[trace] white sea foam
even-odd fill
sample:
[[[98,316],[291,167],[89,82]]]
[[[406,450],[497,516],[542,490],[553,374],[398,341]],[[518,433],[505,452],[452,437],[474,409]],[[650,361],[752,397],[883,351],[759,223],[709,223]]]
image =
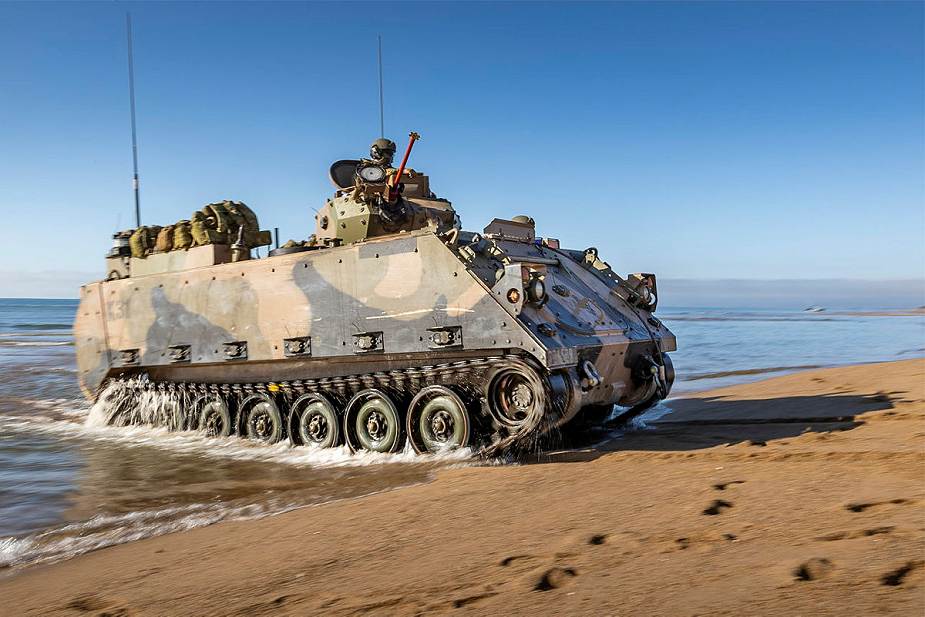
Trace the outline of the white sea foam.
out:
[[[40,433],[75,439],[90,439],[100,443],[108,443],[131,447],[148,447],[168,450],[177,454],[189,454],[230,459],[274,463],[304,467],[363,466],[398,463],[440,463],[446,465],[463,465],[473,462],[471,449],[462,449],[435,454],[417,455],[409,446],[402,452],[392,454],[369,452],[351,453],[347,447],[325,448],[296,447],[284,441],[271,445],[235,437],[209,437],[198,431],[173,431],[167,428],[144,425],[118,427],[67,420],[57,420],[42,416],[24,416],[2,415],[0,421],[3,429],[8,431]],[[81,414],[73,416],[76,421],[84,418]]]
[[[398,463],[428,463],[443,466],[460,466],[474,463],[472,450],[467,448],[432,454],[416,454],[410,446],[397,453],[381,453],[366,451],[353,453],[345,446],[330,448],[315,448],[294,446],[286,441],[271,445],[236,437],[210,437],[199,431],[181,431],[168,428],[163,424],[176,425],[176,421],[166,421],[167,410],[172,410],[159,393],[149,393],[150,400],[145,402],[147,411],[141,412],[150,423],[119,426],[109,424],[113,413],[112,400],[104,394],[93,406],[89,407],[71,399],[22,400],[24,406],[54,412],[23,415],[0,414],[0,426],[4,431],[52,435],[62,439],[76,439],[129,447],[145,447],[163,449],[174,453],[223,458],[233,460],[264,462],[303,467],[365,466]],[[160,420],[160,426],[154,425],[153,420]]]
[[[208,525],[225,520],[246,520],[284,512],[300,506],[296,504],[271,510],[262,505],[229,506],[220,504],[193,504],[187,506],[106,516],[102,515],[93,517],[86,521],[66,524],[26,536],[0,538],[0,568],[21,566],[65,559],[94,550],[119,544]]]

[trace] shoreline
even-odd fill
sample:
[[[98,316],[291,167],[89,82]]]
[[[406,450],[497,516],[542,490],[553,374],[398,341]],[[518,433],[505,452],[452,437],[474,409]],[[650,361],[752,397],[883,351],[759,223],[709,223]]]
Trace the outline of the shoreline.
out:
[[[925,455],[925,359],[803,371],[709,391],[687,392],[668,403],[673,412],[649,424],[650,428],[589,448],[537,456],[538,461],[516,466],[482,466],[438,471],[430,482],[322,504],[256,520],[227,522],[97,550],[63,562],[29,567],[0,581],[6,600],[0,614],[249,614],[265,612],[342,614],[435,612],[581,614],[732,614],[747,606],[749,614],[857,614],[884,610],[911,615],[925,611],[925,535],[920,524],[925,498],[921,477]]]
[[[848,316],[871,317],[898,317],[925,316],[925,307],[916,307],[909,309],[868,310],[846,311],[837,310],[831,311],[824,311],[810,314],[823,315]]]

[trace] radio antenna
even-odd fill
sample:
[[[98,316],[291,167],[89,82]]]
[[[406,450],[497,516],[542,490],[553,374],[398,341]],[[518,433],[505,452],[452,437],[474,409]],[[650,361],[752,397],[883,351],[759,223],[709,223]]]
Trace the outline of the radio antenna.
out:
[[[134,80],[133,47],[132,26],[130,13],[126,12],[126,19],[128,65],[131,129],[133,168],[133,182],[136,228],[141,227],[140,212],[140,192],[138,168],[135,96]]]
[[[380,34],[378,37],[378,65],[379,87],[380,136],[380,137],[384,138],[384,107],[383,84],[382,52],[382,38]]]

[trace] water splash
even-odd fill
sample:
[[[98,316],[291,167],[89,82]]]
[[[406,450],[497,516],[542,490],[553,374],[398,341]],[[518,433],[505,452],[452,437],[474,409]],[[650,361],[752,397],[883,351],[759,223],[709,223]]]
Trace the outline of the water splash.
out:
[[[86,419],[87,426],[98,427],[111,425],[116,426],[146,425],[181,430],[189,427],[187,410],[192,410],[195,400],[184,390],[159,390],[152,387],[146,377],[137,377],[132,379],[112,381],[108,384],[92,407]]]
[[[383,453],[368,451],[351,452],[348,447],[318,448],[291,445],[287,440],[273,444],[236,437],[214,437],[195,429],[188,412],[195,404],[194,398],[179,392],[161,391],[149,387],[146,378],[134,378],[108,385],[86,415],[82,435],[104,441],[117,442],[128,445],[164,448],[177,453],[189,453],[241,460],[268,462],[299,466],[329,467],[334,466],[364,466],[393,463],[428,463],[457,464],[474,463],[472,448],[463,448],[436,453],[416,454],[408,442],[400,453]],[[49,431],[59,429],[68,431],[68,427],[48,426]]]
[[[625,429],[627,432],[632,431],[647,430],[651,428],[650,424],[655,422],[666,415],[672,412],[670,405],[672,400],[661,401],[640,415],[630,420]]]

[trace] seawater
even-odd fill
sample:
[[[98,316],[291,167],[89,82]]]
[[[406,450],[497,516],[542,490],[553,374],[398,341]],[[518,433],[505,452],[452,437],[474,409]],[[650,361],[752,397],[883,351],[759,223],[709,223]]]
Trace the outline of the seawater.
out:
[[[92,421],[90,408],[78,391],[71,327],[76,300],[0,300],[0,571],[12,572],[32,564],[58,560],[106,546],[231,519],[252,518],[426,481],[437,468],[475,464],[465,451],[443,456],[351,454],[344,448],[316,451],[280,445],[264,446],[233,438],[219,439],[149,427],[112,427]],[[921,317],[870,317],[773,311],[666,308],[657,313],[677,333],[680,349],[672,355],[678,374],[675,393],[727,385],[810,367],[925,357],[925,319]],[[670,411],[670,402],[655,411],[659,415]]]

